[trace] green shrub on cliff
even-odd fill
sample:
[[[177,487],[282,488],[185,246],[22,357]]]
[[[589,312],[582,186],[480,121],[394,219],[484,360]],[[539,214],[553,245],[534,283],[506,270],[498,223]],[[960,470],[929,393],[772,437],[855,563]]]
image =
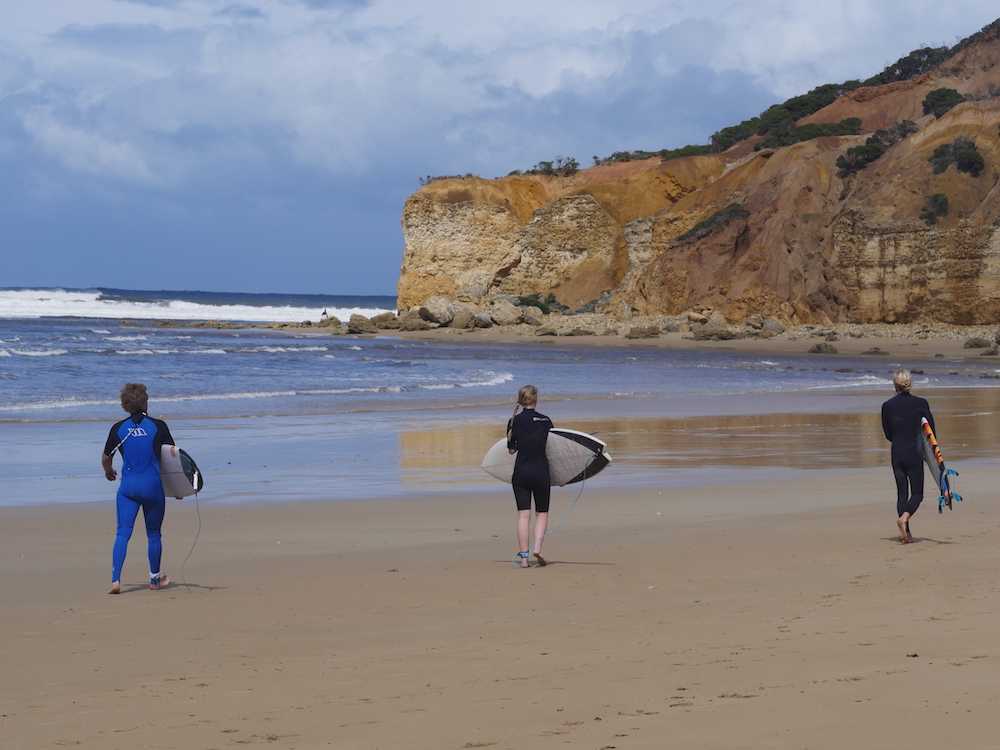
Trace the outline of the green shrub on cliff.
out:
[[[849,148],[843,155],[838,156],[835,163],[839,170],[838,175],[842,179],[865,168],[880,157],[888,148],[884,145],[869,138],[866,144]]]
[[[606,165],[616,163],[644,160],[657,157],[664,161],[691,156],[697,156],[711,153],[711,147],[707,145],[701,146],[690,145],[679,148],[673,149],[662,149],[658,151],[646,151],[642,150],[614,152],[610,157],[603,158],[593,155],[594,166]]]
[[[929,225],[936,224],[939,218],[942,218],[948,214],[948,199],[945,194],[937,193],[932,195],[927,196],[928,202],[919,217]]]
[[[820,123],[795,126],[793,121],[789,120],[773,128],[768,136],[754,146],[754,150],[759,150],[765,148],[778,148],[800,142],[826,136],[836,136],[855,135],[859,134],[862,122],[860,118],[853,117],[842,120],[838,123]]]
[[[523,172],[524,175],[535,175],[558,176],[564,177],[574,175],[579,169],[579,163],[574,157],[564,157],[558,156],[552,161],[541,161],[533,167]]]
[[[941,88],[931,91],[923,101],[922,104],[924,114],[933,114],[935,118],[939,118],[959,103],[966,101],[966,97],[954,89],[946,88]]]
[[[749,216],[749,212],[740,204],[730,204],[730,205],[694,225],[690,230],[677,237],[677,241],[699,239],[709,234],[716,229],[721,227],[733,220]]]
[[[478,175],[468,173],[464,175],[445,175],[435,176],[427,175],[429,176],[419,178],[419,182],[421,186],[425,186],[435,181],[448,179],[453,180],[461,180],[478,178]]]
[[[838,156],[835,163],[839,170],[838,176],[842,179],[864,168],[877,159],[891,146],[917,131],[916,124],[909,120],[904,120],[888,129],[880,129],[867,139],[864,145],[848,148],[844,155]]]
[[[674,159],[686,157],[703,155],[711,153],[711,147],[707,145],[699,146],[690,145],[675,149],[664,149],[657,153],[663,161],[668,161]]]
[[[959,50],[959,44],[955,48],[923,46],[887,66],[882,72],[864,81],[863,86],[878,86],[914,78],[924,73],[947,60]]]
[[[935,174],[941,173],[954,163],[958,171],[968,173],[977,178],[985,167],[985,161],[979,152],[974,142],[969,137],[959,137],[949,144],[943,144],[936,149],[929,160],[933,165]]]

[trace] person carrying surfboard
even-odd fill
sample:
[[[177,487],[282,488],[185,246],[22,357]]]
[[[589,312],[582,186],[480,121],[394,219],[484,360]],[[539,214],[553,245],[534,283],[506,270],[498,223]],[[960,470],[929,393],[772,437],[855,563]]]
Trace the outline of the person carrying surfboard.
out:
[[[112,465],[114,452],[120,452],[123,462],[121,480],[116,498],[117,531],[113,548],[112,573],[112,584],[108,594],[119,594],[122,568],[138,511],[142,507],[147,534],[150,571],[150,590],[166,589],[171,580],[160,571],[162,549],[161,528],[165,510],[165,495],[160,473],[160,449],[162,445],[175,445],[166,422],[147,416],[148,398],[146,386],[138,383],[127,383],[121,388],[120,399],[122,407],[130,416],[112,425],[101,459],[107,481],[115,481],[117,474]]]
[[[913,539],[908,523],[923,499],[924,478],[921,418],[925,418],[934,430],[934,420],[927,401],[910,393],[912,377],[909,371],[902,369],[894,373],[893,382],[896,393],[894,397],[883,403],[881,411],[883,429],[886,439],[891,442],[891,463],[897,489],[898,538],[901,543],[911,543]]]
[[[507,436],[507,447],[510,454],[516,454],[512,483],[513,490],[517,506],[517,535],[522,568],[530,567],[529,557],[532,551],[540,566],[548,564],[541,554],[541,545],[546,532],[550,498],[550,478],[548,462],[545,451],[549,431],[554,427],[550,419],[536,411],[538,396],[537,387],[526,385],[519,389],[513,417],[508,421]],[[534,546],[529,546],[532,495],[535,503]]]

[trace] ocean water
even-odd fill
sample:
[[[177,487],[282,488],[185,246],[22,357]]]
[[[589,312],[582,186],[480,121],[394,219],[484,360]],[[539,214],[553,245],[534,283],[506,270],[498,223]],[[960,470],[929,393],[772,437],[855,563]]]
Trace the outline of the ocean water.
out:
[[[877,419],[880,402],[891,395],[891,372],[905,365],[916,371],[914,388],[930,398],[947,437],[966,459],[989,459],[1000,437],[993,426],[1000,409],[997,364],[978,358],[907,361],[881,357],[780,356],[742,353],[736,350],[677,350],[643,347],[589,347],[548,338],[513,344],[414,341],[388,335],[371,338],[255,329],[222,330],[156,326],[158,320],[218,319],[236,321],[317,320],[323,310],[342,318],[354,310],[369,315],[395,307],[393,298],[213,294],[108,290],[0,290],[0,504],[20,505],[99,500],[110,495],[96,461],[109,425],[122,416],[117,394],[123,382],[145,382],[150,392],[150,414],[168,420],[178,444],[192,452],[206,476],[206,500],[235,502],[316,497],[347,499],[428,492],[482,490],[490,482],[478,468],[478,459],[501,434],[519,386],[531,382],[540,389],[543,410],[560,425],[602,434],[616,462],[599,480],[654,485],[746,477],[756,471],[801,471],[824,466],[877,465],[885,455]]]

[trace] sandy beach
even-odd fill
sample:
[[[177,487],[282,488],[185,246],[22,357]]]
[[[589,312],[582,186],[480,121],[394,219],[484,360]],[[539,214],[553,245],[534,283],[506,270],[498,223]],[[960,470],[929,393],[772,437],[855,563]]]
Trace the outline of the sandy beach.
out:
[[[876,415],[882,392],[740,394],[703,399],[563,400],[551,408],[583,430],[602,429],[617,458],[611,469],[589,482],[565,524],[543,543],[548,567],[515,568],[514,506],[508,487],[472,474],[510,407],[485,406],[443,414],[391,415],[399,431],[382,464],[359,452],[347,469],[330,456],[306,456],[292,436],[303,427],[329,445],[346,437],[335,421],[320,416],[170,423],[215,470],[202,501],[170,503],[164,528],[164,569],[175,583],[162,592],[148,590],[144,532],[133,535],[120,596],[105,595],[113,534],[113,485],[104,482],[89,454],[59,473],[60,444],[96,440],[92,422],[6,424],[14,458],[49,476],[6,483],[10,501],[49,485],[48,498],[81,491],[102,501],[0,508],[3,682],[0,723],[6,746],[20,748],[225,748],[259,744],[287,748],[734,748],[993,748],[998,682],[1000,611],[993,535],[1000,519],[995,495],[1000,390],[974,387],[925,391],[948,435],[946,458],[959,471],[963,502],[939,515],[931,489],[913,523],[916,544],[897,542],[893,484]],[[559,342],[802,353],[815,338],[698,342],[669,333],[657,339],[626,342],[616,337],[559,337]],[[979,357],[957,338],[887,338],[837,341],[842,352],[859,354],[873,346],[914,359]],[[399,456],[398,476],[385,478],[390,496],[354,499],[326,490],[332,473],[384,471]],[[503,333],[436,331],[408,335],[433,339],[505,342]],[[251,466],[268,455],[248,447],[277,441],[288,458],[285,469]],[[562,519],[579,486],[556,491],[550,528]],[[273,481],[273,500],[261,501],[253,483]],[[221,451],[222,435],[239,449],[233,456]],[[699,473],[693,466],[713,456],[715,462]]]
[[[289,748],[664,748],[993,747],[1000,615],[993,536],[1000,512],[992,501],[996,465],[986,462],[962,471],[963,503],[939,516],[929,499],[913,522],[918,543],[902,546],[895,540],[891,480],[886,469],[838,470],[739,486],[702,486],[688,493],[639,490],[618,493],[610,482],[588,488],[564,527],[544,542],[549,566],[522,571],[512,566],[514,510],[505,491],[434,499],[201,506],[202,532],[180,584],[180,565],[198,526],[192,503],[173,505],[165,527],[166,563],[177,584],[159,593],[147,590],[142,532],[133,538],[120,597],[105,596],[99,572],[107,568],[112,537],[111,508],[92,505],[0,509],[4,619],[3,733],[10,748],[219,748],[266,744]],[[555,520],[577,493],[568,487],[556,497]]]

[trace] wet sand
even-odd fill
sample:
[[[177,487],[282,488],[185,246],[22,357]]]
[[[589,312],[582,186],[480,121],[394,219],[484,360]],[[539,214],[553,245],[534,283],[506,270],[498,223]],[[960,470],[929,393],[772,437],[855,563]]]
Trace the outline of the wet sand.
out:
[[[546,568],[515,569],[514,508],[505,491],[437,499],[228,505],[201,504],[202,530],[181,584],[156,593],[147,589],[142,532],[133,538],[120,597],[103,594],[113,534],[109,507],[90,504],[37,508],[0,508],[0,588],[4,601],[2,719],[5,745],[21,748],[221,748],[260,744],[290,748],[620,748],[703,747],[708,748],[993,747],[999,677],[1000,592],[996,583],[996,461],[962,468],[963,503],[939,516],[929,499],[913,521],[916,544],[898,544],[887,469],[837,470],[683,490],[588,488],[564,527],[545,541]],[[198,525],[193,504],[173,506],[165,530],[167,570],[176,580]],[[567,488],[559,493],[552,517],[557,521],[576,493]]]

